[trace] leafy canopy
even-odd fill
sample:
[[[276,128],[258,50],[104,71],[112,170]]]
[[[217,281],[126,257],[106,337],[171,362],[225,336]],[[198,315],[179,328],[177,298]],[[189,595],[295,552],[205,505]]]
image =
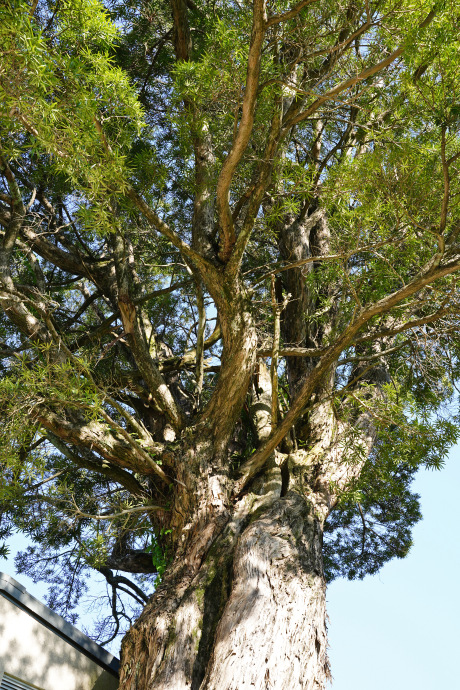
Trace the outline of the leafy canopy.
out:
[[[34,543],[16,558],[18,569],[54,585],[49,604],[71,619],[92,568],[108,580],[113,618],[101,616],[95,635],[111,639],[136,616],[178,547],[172,516],[182,481],[177,466],[185,441],[220,405],[221,385],[240,323],[254,330],[258,361],[271,360],[272,429],[277,451],[286,457],[300,450],[315,457],[318,477],[325,468],[314,426],[318,407],[329,405],[342,472],[326,476],[335,508],[326,525],[325,562],[327,579],[374,574],[389,558],[406,556],[411,544],[410,528],[421,518],[418,498],[409,488],[419,466],[440,468],[450,446],[459,439],[455,394],[459,373],[458,323],[460,104],[458,9],[453,2],[304,2],[292,6],[284,0],[267,3],[265,20],[256,19],[262,3],[65,0],[8,0],[0,6],[0,220],[2,245],[0,268],[0,393],[1,437],[0,538],[7,540],[19,529]],[[270,455],[253,419],[263,375],[253,371],[233,408],[229,397],[228,474],[246,488]],[[302,386],[320,361],[328,373],[302,399]],[[244,317],[236,328],[228,315],[240,295]]]

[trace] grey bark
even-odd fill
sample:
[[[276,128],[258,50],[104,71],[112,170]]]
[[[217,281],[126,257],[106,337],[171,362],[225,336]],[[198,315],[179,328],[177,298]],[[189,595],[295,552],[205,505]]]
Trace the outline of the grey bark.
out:
[[[280,690],[324,688],[329,674],[325,617],[325,588],[322,565],[322,529],[325,513],[311,500],[293,490],[281,498],[280,470],[277,480],[271,482],[272,493],[267,502],[254,494],[242,501],[234,517],[214,544],[195,577],[190,579],[185,575],[179,583],[164,582],[124,642],[123,659],[137,659],[136,667],[126,662],[122,670],[120,688],[127,690],[153,689],[158,690],[231,690],[276,688]]]
[[[245,530],[238,542],[234,558],[232,590],[216,632],[216,639],[206,675],[200,686],[200,690],[264,690],[270,688],[285,690],[299,688],[319,690],[324,687],[329,674],[325,617],[325,588],[322,566],[322,517],[316,513],[314,504],[292,491],[286,496],[277,500],[272,507]]]

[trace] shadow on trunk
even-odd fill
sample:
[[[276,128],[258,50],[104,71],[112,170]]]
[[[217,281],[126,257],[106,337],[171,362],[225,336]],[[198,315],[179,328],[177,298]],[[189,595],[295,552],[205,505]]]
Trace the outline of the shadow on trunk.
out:
[[[232,521],[216,540],[197,574],[177,603],[176,609],[168,615],[161,611],[161,587],[153,599],[151,612],[145,611],[124,642],[124,659],[130,658],[127,648],[135,642],[136,669],[126,666],[122,670],[120,687],[124,690],[144,689],[205,690],[284,689],[305,688],[318,690],[324,687],[329,674],[325,620],[325,589],[322,560],[322,515],[309,500],[290,490],[285,497],[276,499],[269,508]],[[167,597],[164,606],[171,606],[171,597]],[[163,626],[168,618],[168,630]]]

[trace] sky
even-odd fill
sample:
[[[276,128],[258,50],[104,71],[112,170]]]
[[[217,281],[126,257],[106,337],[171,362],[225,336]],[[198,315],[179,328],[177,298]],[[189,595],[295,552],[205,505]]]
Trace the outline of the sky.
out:
[[[329,651],[333,681],[331,690],[431,690],[458,688],[458,652],[460,645],[460,548],[458,512],[460,480],[460,446],[456,446],[451,452],[444,469],[440,471],[420,471],[414,483],[414,488],[421,496],[423,519],[413,530],[414,544],[407,558],[389,562],[376,576],[368,576],[362,581],[337,580],[328,587]],[[36,584],[22,574],[16,578],[37,598],[42,598],[47,588]],[[0,570],[15,577],[13,561],[0,560]],[[118,656],[118,649],[112,646],[110,651]],[[83,628],[84,619],[78,625]]]
[[[413,545],[407,558],[390,561],[376,576],[368,576],[362,581],[337,580],[328,587],[328,600],[330,658],[333,679],[332,690],[436,690],[442,688],[453,690],[460,687],[458,665],[460,642],[460,549],[459,528],[460,446],[456,446],[451,453],[442,471],[420,471],[413,485],[414,490],[420,494],[423,519],[413,530]]]

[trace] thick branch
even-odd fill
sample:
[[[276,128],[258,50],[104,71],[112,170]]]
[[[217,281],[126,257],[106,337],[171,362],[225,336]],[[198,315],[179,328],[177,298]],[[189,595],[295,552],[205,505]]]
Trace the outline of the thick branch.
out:
[[[12,209],[11,218],[6,228],[2,244],[0,250],[0,280],[5,287],[9,289],[13,289],[13,283],[11,278],[9,266],[12,252],[24,218],[26,213],[26,209],[22,200],[22,196],[14,176],[6,160],[0,154],[0,171],[6,178],[11,198],[11,202]]]
[[[134,496],[141,496],[145,497],[145,490],[135,477],[128,472],[120,468],[113,465],[109,465],[98,459],[93,454],[89,457],[88,453],[83,454],[78,454],[69,449],[55,433],[47,431],[46,436],[51,443],[69,460],[77,466],[102,474],[111,480],[116,481]]]
[[[162,470],[146,452],[138,448],[133,439],[117,438],[115,433],[111,433],[105,425],[96,421],[83,422],[79,424],[73,423],[42,406],[37,406],[30,411],[30,417],[62,440],[78,447],[83,447],[96,452],[108,461],[113,463],[119,467],[131,469],[136,472],[148,475],[158,474],[158,469],[163,474]],[[164,447],[157,443],[150,451],[160,455]],[[167,484],[171,481],[167,477]]]
[[[137,585],[127,578],[123,576],[115,575],[113,573],[109,568],[104,566],[96,569],[106,578],[108,583],[112,586],[116,588],[123,584],[133,591],[131,595],[135,597],[139,601],[144,604],[148,602],[149,598]],[[126,589],[123,591],[127,591]]]
[[[354,320],[327,350],[305,381],[300,391],[286,416],[267,441],[250,459],[242,468],[242,477],[236,484],[235,493],[240,493],[246,485],[261,469],[270,455],[302,414],[315,389],[329,369],[337,360],[341,352],[352,343],[357,332],[376,315],[386,313],[405,299],[436,280],[460,270],[460,263],[455,261],[443,266],[435,267],[431,260],[422,270],[418,276],[407,285],[357,313]]]
[[[129,550],[120,555],[112,555],[108,557],[106,563],[107,567],[126,572],[137,573],[153,573],[157,572],[152,560],[152,554],[141,550]]]
[[[253,11],[253,22],[247,68],[245,91],[242,107],[242,114],[237,133],[230,151],[224,163],[218,180],[216,193],[219,224],[221,235],[221,247],[219,257],[223,262],[227,262],[229,258],[236,240],[232,217],[229,202],[229,191],[235,170],[245,151],[252,132],[258,87],[263,39],[265,34],[266,23],[265,0],[254,0]]]
[[[256,176],[256,180],[251,189],[246,215],[230,260],[226,269],[229,275],[236,275],[240,267],[243,256],[248,242],[254,227],[254,222],[259,211],[262,200],[270,181],[276,153],[283,140],[287,133],[281,136],[281,122],[283,106],[282,103],[282,97],[277,96],[274,101],[274,107],[273,114],[263,156]]]

